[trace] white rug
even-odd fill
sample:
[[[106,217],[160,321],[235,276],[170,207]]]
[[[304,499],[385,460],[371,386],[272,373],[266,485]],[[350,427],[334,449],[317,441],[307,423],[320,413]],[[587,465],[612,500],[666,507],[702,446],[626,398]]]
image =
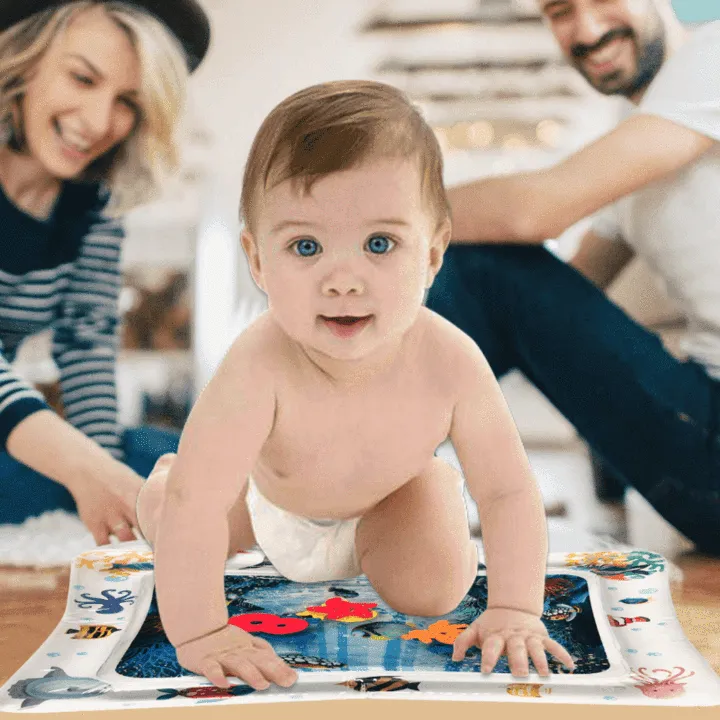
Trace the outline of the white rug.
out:
[[[68,567],[74,558],[82,552],[93,549],[96,545],[91,534],[77,516],[58,509],[36,517],[30,518],[20,525],[0,525],[0,565],[32,567]]]

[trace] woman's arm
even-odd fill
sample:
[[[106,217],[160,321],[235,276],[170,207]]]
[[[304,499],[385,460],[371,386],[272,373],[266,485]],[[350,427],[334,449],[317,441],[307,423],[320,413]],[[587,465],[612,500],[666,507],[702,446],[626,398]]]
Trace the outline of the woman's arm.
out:
[[[115,458],[122,459],[121,432],[117,419],[116,367],[119,345],[119,313],[118,302],[122,281],[120,264],[123,229],[119,221],[108,220],[98,215],[93,220],[86,235],[83,239],[62,307],[61,315],[56,323],[53,341],[53,355],[60,372],[60,383],[65,414],[68,422],[108,451]]]
[[[50,410],[40,395],[26,384],[10,383],[2,387],[14,390],[5,402],[10,404],[0,416],[0,425],[5,419],[6,450],[20,462],[66,487],[74,497],[81,518],[91,531],[98,544],[108,543],[110,533],[122,540],[134,540],[131,527],[136,526],[135,501],[143,480],[119,460],[122,456],[116,406],[115,373],[118,316],[117,303],[120,285],[119,259],[122,230],[119,224],[106,222],[94,211],[89,216],[88,230],[82,242],[75,269],[62,301],[60,316],[54,329],[53,355],[60,370],[64,406],[68,418],[67,422]]]

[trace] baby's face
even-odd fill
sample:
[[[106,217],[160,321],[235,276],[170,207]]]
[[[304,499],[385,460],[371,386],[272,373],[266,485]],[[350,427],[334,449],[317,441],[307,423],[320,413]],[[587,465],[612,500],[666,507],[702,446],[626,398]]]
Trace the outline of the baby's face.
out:
[[[329,175],[316,182],[308,196],[287,181],[265,193],[256,206],[254,235],[243,233],[243,242],[255,281],[268,295],[270,311],[288,335],[304,346],[337,359],[360,359],[398,338],[411,327],[417,316],[425,294],[440,266],[442,254],[449,239],[449,225],[436,231],[436,218],[422,199],[419,167],[412,161],[393,159],[374,159],[356,168]]]

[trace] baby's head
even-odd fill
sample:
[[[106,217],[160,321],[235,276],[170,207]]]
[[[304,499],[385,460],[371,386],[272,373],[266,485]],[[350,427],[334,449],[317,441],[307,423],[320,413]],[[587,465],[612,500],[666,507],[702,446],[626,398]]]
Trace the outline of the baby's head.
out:
[[[359,358],[409,330],[417,317],[425,294],[439,269],[450,235],[449,209],[443,182],[442,153],[433,131],[403,93],[391,86],[369,81],[340,81],[317,85],[298,92],[278,105],[265,120],[253,143],[245,170],[242,194],[243,243],[255,281],[268,295],[270,310],[287,333],[302,344],[338,358]]]

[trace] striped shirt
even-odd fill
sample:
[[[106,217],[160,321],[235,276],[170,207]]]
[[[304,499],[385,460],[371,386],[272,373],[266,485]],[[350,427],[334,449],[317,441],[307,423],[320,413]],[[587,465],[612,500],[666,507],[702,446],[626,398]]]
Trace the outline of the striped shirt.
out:
[[[19,237],[0,239],[0,451],[5,451],[10,432],[26,417],[48,407],[42,395],[11,366],[24,339],[50,328],[53,332],[52,355],[60,373],[60,385],[66,420],[122,460],[121,433],[117,420],[115,368],[119,343],[119,322],[118,299],[121,283],[120,258],[124,234],[120,222],[102,216],[104,204],[94,190],[93,202],[82,205],[65,203],[65,223],[54,217],[49,233],[41,221],[27,215],[0,193],[0,226],[4,233],[18,227]],[[40,245],[30,248],[38,257],[33,267],[20,267],[15,257],[24,258],[22,248],[33,244],[27,227],[36,223],[38,237],[48,235],[47,252],[39,252]],[[66,251],[64,255],[57,250],[60,244]],[[58,239],[59,228],[64,236]]]

